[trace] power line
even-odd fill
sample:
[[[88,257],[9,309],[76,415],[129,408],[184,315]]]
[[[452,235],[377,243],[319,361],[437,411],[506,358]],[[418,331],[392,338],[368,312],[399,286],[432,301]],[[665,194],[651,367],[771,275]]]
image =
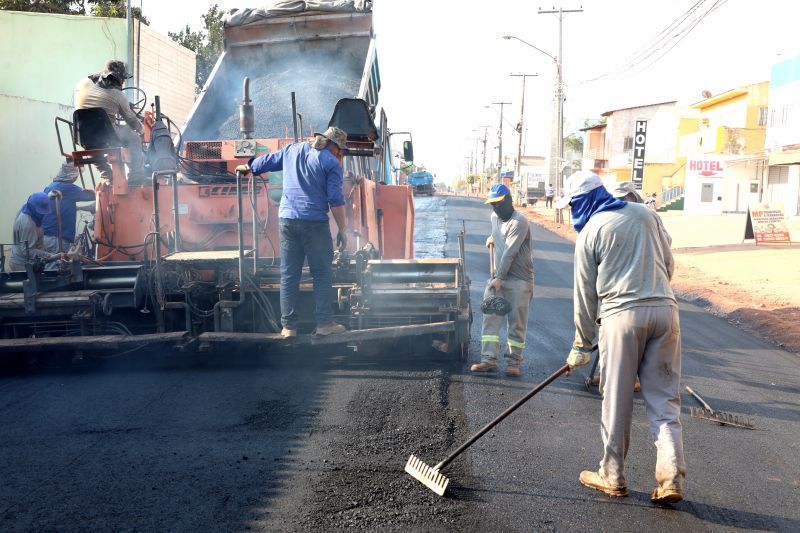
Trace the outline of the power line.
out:
[[[707,4],[712,0],[699,0],[651,39],[634,54],[624,61],[616,68],[598,76],[579,82],[579,85],[598,81],[602,79],[621,75],[633,70],[640,72],[645,70],[664,57],[709,15],[724,5],[729,0],[715,0],[713,4],[707,7]]]

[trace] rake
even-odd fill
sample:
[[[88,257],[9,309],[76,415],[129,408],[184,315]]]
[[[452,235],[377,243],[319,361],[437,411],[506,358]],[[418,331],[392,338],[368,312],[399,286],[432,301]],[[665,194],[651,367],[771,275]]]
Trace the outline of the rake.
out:
[[[704,406],[702,408],[694,407],[690,407],[691,416],[698,419],[706,420],[716,422],[720,424],[733,426],[748,429],[755,429],[753,422],[752,417],[714,410],[707,402],[688,386],[685,386],[686,391]]]
[[[443,497],[450,480],[440,471],[482,436],[522,405],[563,374],[569,372],[569,365],[565,364],[515,403],[481,429],[447,457],[433,467],[428,466],[424,461],[412,454],[405,467],[405,471],[437,494]]]

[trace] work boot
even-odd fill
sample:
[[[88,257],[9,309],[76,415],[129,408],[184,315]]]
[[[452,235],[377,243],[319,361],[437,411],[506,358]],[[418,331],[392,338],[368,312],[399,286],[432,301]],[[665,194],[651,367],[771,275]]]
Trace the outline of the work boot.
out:
[[[665,487],[667,488],[658,487],[651,493],[651,502],[658,504],[675,503],[683,500],[683,492],[680,488],[672,487]]]
[[[346,331],[346,328],[342,325],[335,322],[330,323],[322,326],[317,326],[315,331],[315,335],[320,336],[326,336],[332,334],[341,333]]]
[[[598,472],[590,471],[582,471],[579,478],[581,484],[589,488],[600,491],[611,496],[619,497],[623,497],[628,495],[627,487],[623,486],[615,486],[608,483],[600,476]]]
[[[515,365],[510,365],[506,367],[506,376],[511,377],[519,377],[521,374],[521,370],[519,366]]]
[[[486,362],[482,362],[471,365],[470,370],[472,372],[498,372],[498,365],[494,363]]]
[[[286,327],[283,327],[282,331],[281,332],[281,336],[286,339],[292,338],[296,338],[297,336],[297,330]]]

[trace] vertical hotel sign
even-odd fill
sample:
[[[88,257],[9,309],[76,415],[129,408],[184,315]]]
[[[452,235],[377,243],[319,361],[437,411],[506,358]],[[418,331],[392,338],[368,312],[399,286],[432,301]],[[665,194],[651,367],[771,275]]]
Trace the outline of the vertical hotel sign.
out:
[[[645,150],[647,124],[647,120],[636,120],[635,132],[633,142],[633,158],[631,180],[636,189],[641,190],[643,181],[644,172]]]

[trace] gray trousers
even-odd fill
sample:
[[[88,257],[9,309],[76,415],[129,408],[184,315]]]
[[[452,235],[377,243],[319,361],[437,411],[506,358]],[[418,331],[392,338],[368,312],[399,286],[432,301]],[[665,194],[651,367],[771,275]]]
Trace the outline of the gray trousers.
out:
[[[624,460],[629,447],[633,405],[634,384],[638,373],[650,428],[657,450],[655,477],[660,487],[684,489],[685,467],[680,409],[681,340],[678,309],[670,306],[632,307],[602,319],[599,338],[600,360],[600,390],[602,394],[602,426],[601,431],[604,450],[599,473],[609,484],[625,487]]]
[[[511,305],[511,311],[507,316],[483,315],[481,343],[481,361],[493,364],[498,364],[501,347],[501,339],[500,335],[503,324],[507,324],[507,349],[505,356],[507,365],[516,366],[522,364],[527,329],[528,315],[533,293],[533,282],[515,279],[504,280],[500,291],[495,295],[506,299]],[[484,293],[484,299],[492,295],[488,287]]]
[[[128,148],[130,155],[130,160],[128,172],[140,177],[144,173],[143,164],[142,139],[136,132],[126,125],[114,125],[117,136],[121,141],[123,146]],[[108,163],[104,161],[95,165],[100,172],[101,179],[111,179],[112,175],[112,166]]]

